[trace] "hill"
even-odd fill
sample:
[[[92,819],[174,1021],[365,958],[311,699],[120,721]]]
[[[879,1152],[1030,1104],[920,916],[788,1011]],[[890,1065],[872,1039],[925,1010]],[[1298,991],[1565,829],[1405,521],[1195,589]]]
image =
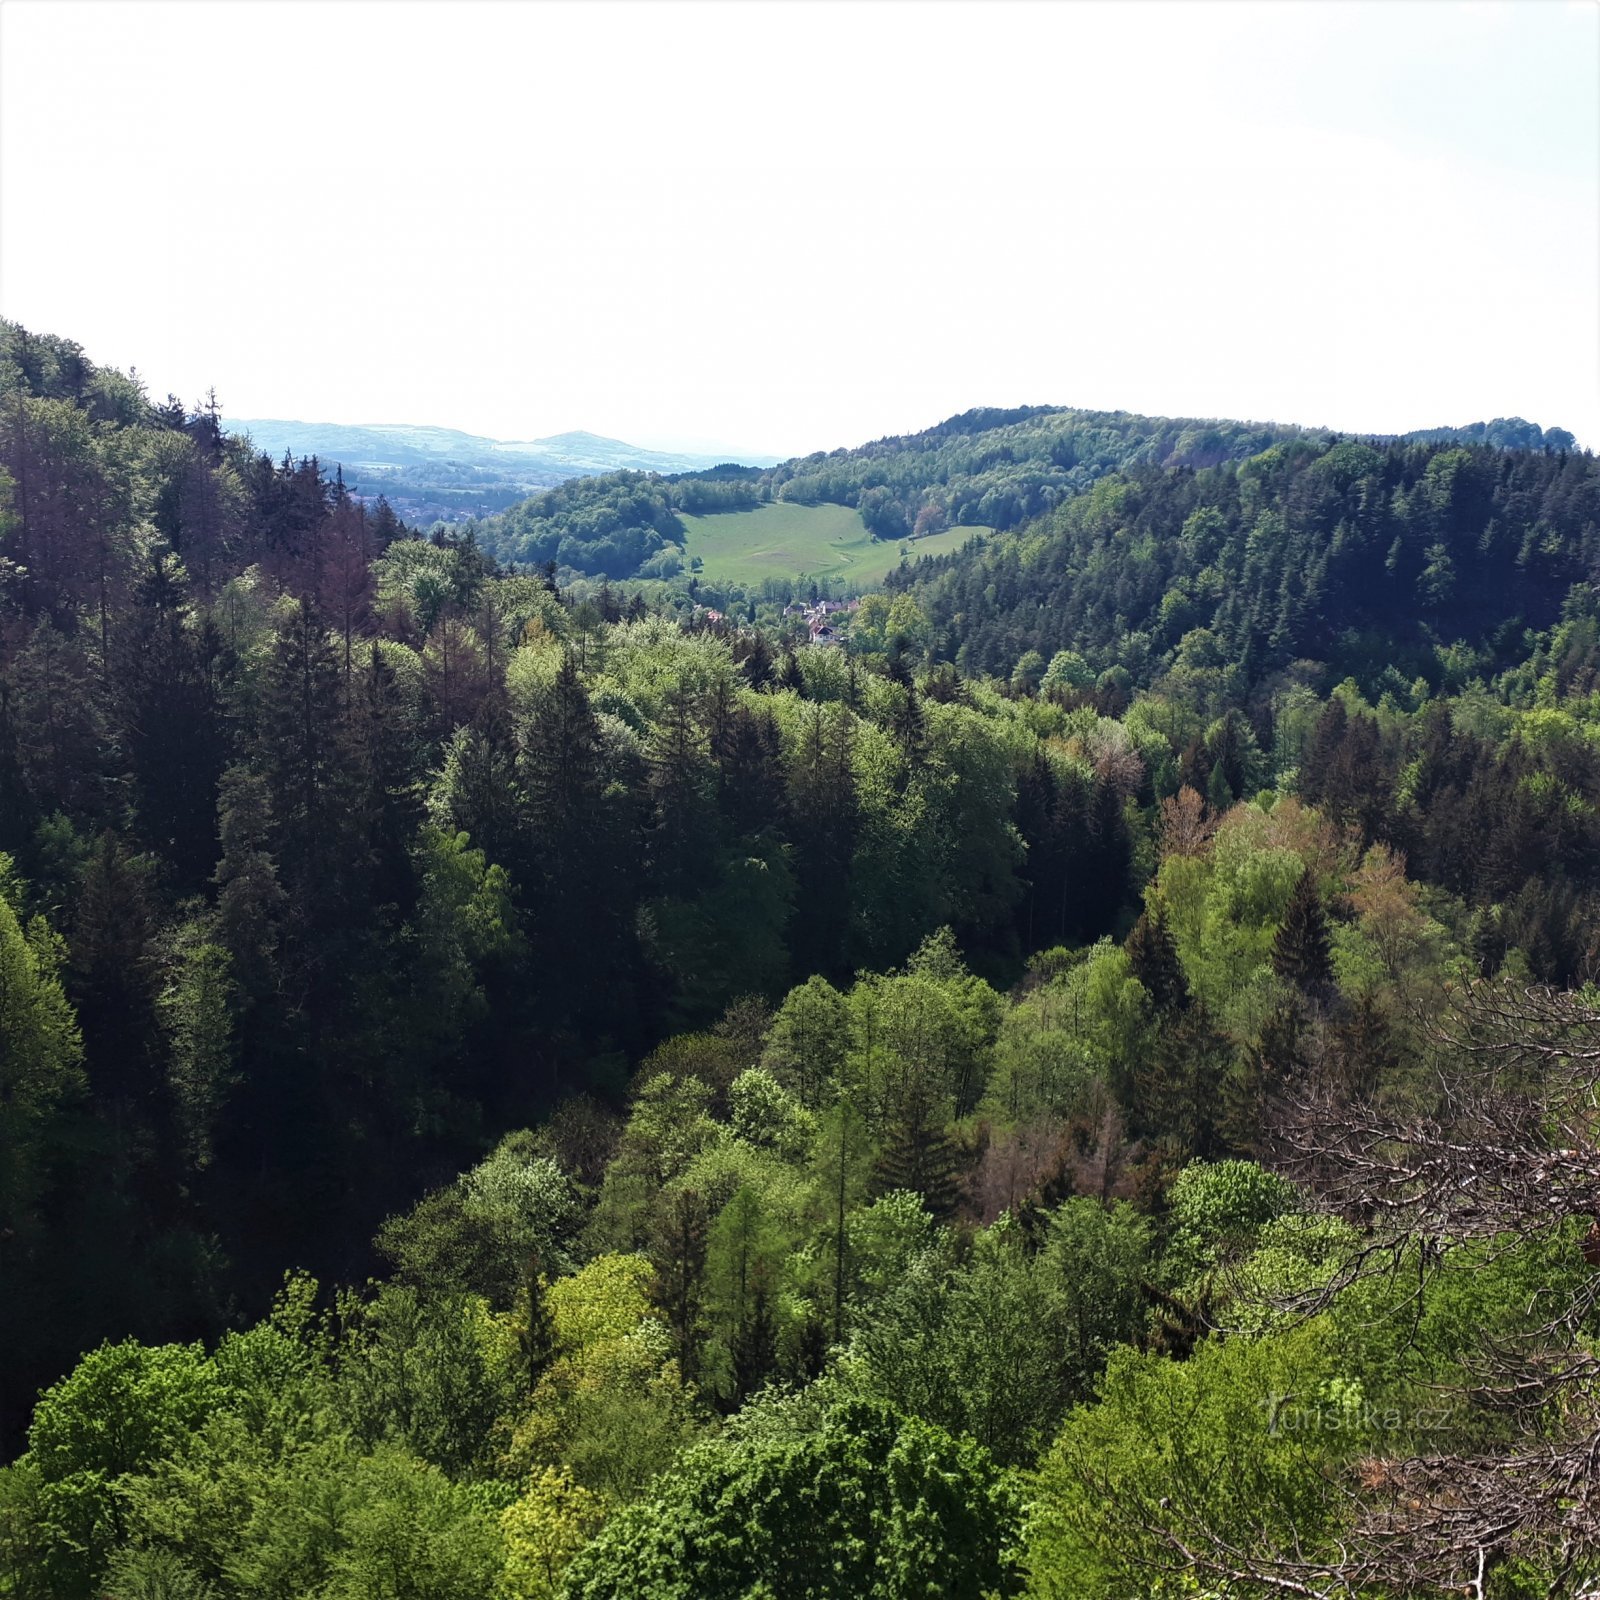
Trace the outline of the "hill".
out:
[[[669,545],[686,561],[699,553],[726,580],[734,583],[817,572],[814,563],[825,557],[836,576],[853,587],[868,586],[897,564],[899,542],[962,526],[1008,532],[1039,520],[1110,473],[1137,470],[1200,472],[1256,456],[1278,443],[1297,439],[1328,449],[1339,437],[1327,430],[1269,423],[1159,417],[1047,407],[974,409],[913,435],[887,437],[853,449],[819,452],[765,468],[728,466],[669,474],[599,475],[583,486],[568,484],[555,500],[543,495],[472,524],[478,542],[500,559],[518,563],[554,561],[572,571],[607,577],[658,576],[676,566]],[[865,536],[886,546],[881,554],[839,563],[806,537],[790,540],[805,520],[719,519],[770,504],[841,507],[856,513]],[[1498,448],[1572,448],[1572,435],[1515,418],[1407,436],[1437,444],[1460,442]],[[768,536],[781,525],[786,534],[774,543]],[[828,523],[835,538],[846,524]]]
[[[1574,585],[1588,581],[1600,556],[1600,478],[1588,453],[1395,440],[1381,446],[1308,435],[1196,472],[1141,465],[1112,473],[1032,524],[1017,538],[917,563],[889,576],[890,587],[909,593],[930,622],[933,653],[972,671],[1009,676],[1030,656],[1077,650],[1095,672],[1115,668],[1143,687],[1171,674],[1236,674],[1236,691],[1294,670],[1353,676],[1369,689],[1405,691],[1418,677],[1434,687],[1503,669],[1523,650],[1523,629],[1553,627]]]
[[[226,426],[275,459],[314,457],[327,469],[342,468],[349,488],[370,500],[385,494],[401,515],[414,522],[455,521],[504,509],[527,497],[530,492],[555,486],[571,478],[627,470],[672,474],[705,470],[720,464],[717,457],[650,450],[584,431],[571,431],[535,440],[507,441],[447,428],[408,424],[336,424],[284,419],[237,419]],[[772,458],[758,458],[756,464],[769,464]]]
[[[1251,454],[1303,430],[1272,425],[1169,419],[1047,408],[973,410],[915,435],[885,438],[855,449],[816,453],[767,468],[729,467],[666,476],[613,474],[571,485],[471,524],[476,540],[499,559],[515,562],[555,561],[573,571],[615,578],[658,575],[673,562],[661,559],[671,544],[683,556],[691,533],[684,516],[700,519],[699,536],[730,554],[740,533],[764,533],[766,526],[747,522],[730,529],[713,528],[716,517],[773,503],[844,507],[857,513],[867,538],[889,546],[954,527],[1015,528],[1113,470],[1139,462],[1195,466]],[[895,563],[884,550],[884,559],[860,564],[863,584]],[[809,540],[796,546],[800,560],[785,575],[798,576],[812,552]]]

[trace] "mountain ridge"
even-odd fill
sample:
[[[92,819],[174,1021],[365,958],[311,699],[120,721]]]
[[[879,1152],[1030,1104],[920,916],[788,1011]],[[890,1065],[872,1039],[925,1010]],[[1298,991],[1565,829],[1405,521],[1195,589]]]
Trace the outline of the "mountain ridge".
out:
[[[589,430],[574,429],[544,437],[510,440],[437,425],[404,423],[340,423],[281,418],[240,418],[224,423],[228,432],[244,436],[275,457],[285,450],[298,457],[311,455],[348,466],[411,466],[433,461],[452,461],[464,465],[525,463],[534,471],[577,463],[585,471],[628,469],[679,472],[707,468],[737,459],[735,455],[653,450]],[[743,465],[776,465],[783,458],[751,455]]]

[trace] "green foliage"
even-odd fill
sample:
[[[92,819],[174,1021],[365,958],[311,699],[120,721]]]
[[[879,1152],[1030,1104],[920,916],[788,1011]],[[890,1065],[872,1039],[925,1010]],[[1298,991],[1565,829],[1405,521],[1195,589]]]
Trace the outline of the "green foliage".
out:
[[[537,1153],[531,1134],[509,1134],[486,1159],[448,1187],[429,1195],[407,1214],[390,1218],[380,1231],[377,1244],[406,1281],[433,1292],[472,1292],[504,1308],[514,1295],[531,1258],[548,1272],[565,1271],[581,1216],[572,1184],[552,1159]]]
[[[531,499],[471,529],[474,535],[501,558],[533,566],[549,562],[615,578],[629,576],[669,541],[681,545],[685,535],[662,481],[652,475],[623,471],[573,481]]]
[[[1439,1012],[1475,969],[1560,987],[1588,974],[1600,924],[1600,648],[1594,463],[1505,424],[1425,445],[1055,411],[968,414],[921,435],[771,469],[571,483],[483,529],[419,538],[307,462],[266,462],[219,425],[7,324],[0,365],[0,1415],[15,1462],[0,1472],[0,1592],[21,1600],[686,1593],[996,1594],[1020,1583],[1011,1469],[1028,1474],[1031,1583],[1040,1594],[1188,1593],[1193,1573],[1161,1573],[1154,1527],[1173,1506],[1244,1544],[1336,1538],[1349,1462],[1442,1442],[1369,1417],[1465,1379],[1587,1273],[1577,1228],[1428,1255],[1339,1290],[1311,1324],[1277,1301],[1330,1286],[1358,1242],[1264,1166],[1277,1088],[1298,1075],[1381,1106],[1427,1091]],[[693,540],[848,522],[887,588],[830,617],[846,647],[803,647],[789,605],[823,585],[728,588]],[[255,1325],[286,1260],[347,1282],[377,1218],[393,1281],[330,1291],[296,1273]],[[1450,1419],[1447,1444],[1504,1447],[1506,1415],[1475,1406]],[[1336,1419],[1326,1436],[1271,1426],[1274,1392]],[[607,578],[688,560],[682,582],[624,589]],[[503,572],[476,535],[535,571]]]
[[[445,1296],[424,1300],[406,1286],[388,1285],[367,1302],[348,1301],[345,1308],[346,1334],[339,1353],[338,1409],[354,1437],[371,1448],[386,1440],[402,1441],[412,1453],[460,1478],[484,1468],[490,1459],[491,1435],[519,1376],[509,1370],[479,1301]]]
[[[500,1526],[506,1547],[505,1565],[500,1582],[507,1600],[555,1600],[567,1567],[592,1536],[603,1519],[603,1504],[599,1498],[555,1469],[547,1468],[533,1477],[526,1492],[501,1514]]]
[[[1167,1194],[1175,1233],[1172,1250],[1177,1261],[1205,1265],[1253,1244],[1267,1224],[1300,1208],[1300,1199],[1293,1186],[1280,1176],[1249,1161],[1225,1160],[1217,1162],[1193,1161],[1178,1175]]]
[[[284,1600],[307,1595],[329,1600],[471,1600],[491,1592],[504,1563],[497,1521],[466,1487],[453,1484],[443,1473],[390,1445],[360,1456],[341,1443],[331,1443],[291,1459],[264,1479],[225,1570],[230,1593]]]
[[[1326,1328],[1315,1325],[1268,1340],[1205,1341],[1185,1363],[1121,1348],[1113,1353],[1098,1402],[1074,1412],[1040,1469],[1030,1533],[1030,1593],[1069,1600],[1182,1590],[1188,1568],[1161,1541],[1158,1529],[1175,1521],[1191,1539],[1203,1528],[1251,1553],[1291,1543],[1309,1552],[1327,1548],[1343,1508],[1342,1495],[1317,1469],[1323,1459],[1356,1451],[1364,1441],[1354,1407],[1349,1428],[1331,1434],[1289,1425],[1302,1415],[1291,1408],[1339,1376]]]
[[[189,1161],[198,1169],[209,1165],[214,1152],[212,1134],[221,1106],[237,1078],[234,1018],[237,996],[232,957],[223,946],[203,937],[202,931],[193,927],[179,930],[171,979],[159,998],[162,1019],[171,1041],[169,1079],[182,1124]]]
[[[763,1064],[807,1106],[819,1106],[840,1080],[848,1047],[848,1014],[843,997],[823,978],[815,975],[788,993],[775,1015],[763,1056]]]
[[[780,1597],[830,1593],[894,1600],[935,1592],[961,1600],[1020,1592],[1013,1552],[1018,1513],[1011,1489],[980,1449],[913,1420],[901,1420],[885,1410],[850,1405],[831,1414],[816,1437],[794,1444],[706,1447],[690,1459],[670,1494],[617,1518],[569,1568],[562,1593],[571,1600],[618,1596],[704,1600],[762,1594]]]
[[[40,1397],[28,1434],[28,1461],[36,1479],[36,1514],[42,1535],[41,1568],[57,1596],[89,1596],[126,1524],[119,1496],[128,1479],[173,1455],[222,1397],[216,1373],[200,1346],[147,1347],[130,1340],[93,1351],[71,1374]]]
[[[64,948],[42,918],[32,918],[25,929],[18,910],[22,892],[9,859],[0,854],[0,1214],[12,1231],[26,1225],[39,1198],[43,1167],[61,1133],[60,1114],[85,1090],[80,1033],[58,976]]]
[[[1142,1282],[1151,1255],[1148,1225],[1121,1207],[1108,1211],[1092,1200],[1073,1200],[1050,1218],[1041,1248],[1033,1249],[1019,1225],[1007,1217],[975,1239],[971,1258],[957,1265],[947,1250],[901,1223],[892,1233],[877,1219],[860,1242],[875,1246],[863,1267],[879,1283],[845,1355],[844,1379],[854,1390],[978,1440],[999,1462],[1030,1463],[1051,1438],[1069,1403],[1089,1392],[1107,1355],[1118,1342],[1134,1338],[1143,1322]]]

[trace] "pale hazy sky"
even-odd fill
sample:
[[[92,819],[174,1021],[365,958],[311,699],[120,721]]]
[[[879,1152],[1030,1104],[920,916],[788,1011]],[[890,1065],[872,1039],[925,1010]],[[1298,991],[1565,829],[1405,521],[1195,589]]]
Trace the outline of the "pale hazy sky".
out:
[[[642,443],[796,453],[918,428],[974,405],[1037,403],[1280,420],[1383,432],[1518,413],[1600,447],[1600,9],[1593,0],[1028,3],[301,3],[8,0],[0,9],[0,311],[191,400],[213,383],[231,415],[436,423],[516,439],[581,427]]]

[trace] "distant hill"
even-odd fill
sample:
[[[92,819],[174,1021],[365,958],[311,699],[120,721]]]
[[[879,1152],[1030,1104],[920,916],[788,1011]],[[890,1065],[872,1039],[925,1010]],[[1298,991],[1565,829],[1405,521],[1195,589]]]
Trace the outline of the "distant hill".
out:
[[[895,546],[908,541],[913,555],[949,547],[918,542],[960,527],[1006,533],[1034,523],[1113,473],[1142,470],[1197,472],[1241,462],[1287,440],[1305,440],[1320,453],[1342,437],[1330,430],[1267,422],[1151,417],[1128,413],[1034,406],[972,409],[915,434],[882,438],[852,449],[819,452],[770,466],[732,466],[668,473],[648,470],[599,473],[529,497],[472,525],[479,543],[502,561],[530,565],[552,561],[568,570],[611,578],[669,576],[701,551],[715,549],[720,571],[751,576],[747,553],[772,577],[789,560],[788,576],[817,575],[825,562],[837,565],[838,552],[818,551],[816,518],[805,535],[771,546],[771,518],[718,523],[719,515],[748,513],[778,502],[801,507],[844,507],[856,512],[866,537]],[[1572,434],[1512,418],[1404,435],[1399,443],[1486,445],[1499,449],[1572,449]],[[852,560],[861,582],[877,582],[885,566],[877,558]],[[741,530],[754,542],[748,553],[734,547]],[[1366,435],[1380,445],[1396,442],[1390,437]]]
[[[1155,453],[1131,453],[1127,462],[1019,527],[1014,536],[973,542],[952,553],[910,549],[911,561],[886,573],[885,588],[909,595],[927,625],[930,655],[972,674],[1029,680],[1061,651],[1092,678],[1109,670],[1130,687],[1183,684],[1213,710],[1264,684],[1269,694],[1352,678],[1375,700],[1489,680],[1522,658],[1528,633],[1589,612],[1600,545],[1600,480],[1593,455],[1573,449],[1571,434],[1511,418],[1365,440],[1310,431],[1196,471]]]
[[[666,575],[686,553],[690,534],[683,517],[706,519],[780,502],[802,507],[841,506],[856,512],[867,537],[896,544],[967,525],[1007,531],[1044,512],[1105,474],[1136,462],[1199,466],[1246,457],[1303,430],[1269,424],[1176,420],[1043,407],[972,410],[918,434],[880,439],[856,448],[816,453],[768,467],[751,466],[670,474],[626,472],[595,475],[537,495],[472,525],[480,544],[502,560],[530,565],[552,560],[563,568],[613,578]],[[814,539],[796,544],[794,574],[813,572]]]
[[[271,456],[315,457],[327,468],[341,467],[348,485],[367,499],[384,493],[408,522],[456,521],[505,509],[533,493],[575,478],[626,470],[665,474],[693,473],[724,464],[726,458],[649,450],[584,431],[572,431],[537,440],[505,441],[447,428],[409,424],[336,424],[284,419],[236,419],[226,425],[231,433],[249,437],[254,446]],[[776,457],[759,457],[748,465],[774,465]]]

